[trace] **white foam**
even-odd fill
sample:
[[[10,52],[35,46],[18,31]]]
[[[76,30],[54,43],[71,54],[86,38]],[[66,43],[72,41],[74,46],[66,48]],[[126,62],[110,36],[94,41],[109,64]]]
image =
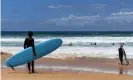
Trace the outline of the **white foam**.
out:
[[[60,37],[63,41],[63,42],[62,46],[55,51],[45,57],[63,58],[70,57],[83,57],[81,56],[90,57],[111,57],[109,58],[119,57],[117,56],[118,52],[118,47],[120,47],[116,44],[113,46],[110,44],[115,43],[126,43],[124,47],[124,48],[126,51],[128,57],[133,58],[133,53],[132,55],[133,50],[132,45],[133,47],[133,36],[129,37],[115,37],[103,36],[97,37],[99,36],[93,37],[84,37],[80,36],[82,37]],[[16,53],[22,50],[23,50],[24,37],[13,37],[15,38],[7,37],[2,37],[0,40],[4,46],[1,47],[1,50],[7,52],[15,54]],[[56,38],[60,38],[58,37],[35,37],[35,42],[40,42],[45,41],[49,39]],[[92,45],[89,44],[94,42],[98,43],[97,44],[96,46]],[[73,46],[69,46],[68,45],[71,41],[73,44]],[[16,43],[19,42],[21,43]],[[68,46],[64,46],[65,45],[66,45]],[[107,43],[109,44],[106,44]]]
[[[118,57],[118,48],[116,47],[110,47],[112,48],[108,47],[107,48],[97,47],[81,47],[83,48],[79,47],[61,47],[59,48],[50,54],[44,57],[60,58],[76,57],[101,57],[110,58],[114,58]],[[22,48],[24,47],[1,47],[1,50],[7,52],[14,54],[24,49]],[[124,47],[127,54],[128,59],[129,58],[133,58],[133,53],[132,55],[133,50],[132,47]]]
[[[12,54],[14,54],[24,49],[22,48],[24,47],[20,47],[8,46],[5,47],[1,46],[1,51],[8,52]]]
[[[91,42],[102,43],[117,43],[124,42],[122,43],[129,42],[133,42],[133,37],[60,37],[63,41],[65,43],[71,43],[69,42],[76,43],[82,42],[85,43]],[[5,42],[23,42],[25,38],[23,37],[15,37],[13,38],[7,37],[5,38],[1,38],[0,41]],[[60,38],[58,37],[38,37],[36,38],[35,36],[35,41],[39,41],[39,42],[54,38]]]

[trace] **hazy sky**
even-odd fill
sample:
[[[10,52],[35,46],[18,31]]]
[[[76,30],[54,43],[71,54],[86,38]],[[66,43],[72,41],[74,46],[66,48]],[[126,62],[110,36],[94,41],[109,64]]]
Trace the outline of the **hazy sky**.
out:
[[[89,31],[133,31],[133,0],[2,0],[1,5],[2,3],[1,9],[2,7],[2,13],[1,17],[2,25],[2,30],[5,31],[27,31],[31,30],[44,31]]]

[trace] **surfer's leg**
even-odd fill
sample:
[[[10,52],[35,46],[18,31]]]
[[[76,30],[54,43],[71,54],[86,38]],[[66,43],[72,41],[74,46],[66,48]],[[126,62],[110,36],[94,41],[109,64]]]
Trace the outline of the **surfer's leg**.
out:
[[[123,65],[120,65],[120,67],[119,74],[123,74]]]
[[[121,61],[120,67],[119,74],[123,74],[123,55],[119,55],[120,63]]]
[[[121,60],[121,65],[123,65],[123,59],[121,57],[120,62]]]
[[[122,66],[123,64],[123,56],[119,56],[119,57],[121,64]]]
[[[36,72],[34,70],[34,61],[32,61],[32,73]]]
[[[28,69],[30,74],[30,63],[31,62],[27,63]]]

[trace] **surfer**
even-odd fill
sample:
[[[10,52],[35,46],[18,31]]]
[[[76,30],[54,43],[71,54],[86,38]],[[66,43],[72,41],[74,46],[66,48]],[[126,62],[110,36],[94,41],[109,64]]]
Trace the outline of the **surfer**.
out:
[[[35,48],[34,43],[34,38],[32,38],[33,34],[34,33],[30,31],[28,32],[28,36],[29,37],[25,38],[24,45],[24,49],[29,48],[27,47],[32,47],[33,52],[33,56],[36,56]],[[32,62],[27,63],[29,72],[29,73],[33,72],[31,73],[35,73],[34,68],[34,61],[30,61]],[[30,67],[32,66],[32,72],[30,68]]]
[[[113,42],[112,45],[115,45]]]
[[[69,44],[68,46],[72,46],[74,44],[70,43]]]
[[[127,61],[126,53],[123,47],[123,44],[121,44],[119,50],[118,48],[119,54],[119,59],[122,66],[123,64],[123,54],[125,58],[125,59],[127,63],[126,62],[127,66],[129,63],[128,59]]]
[[[96,45],[96,43],[93,44]]]

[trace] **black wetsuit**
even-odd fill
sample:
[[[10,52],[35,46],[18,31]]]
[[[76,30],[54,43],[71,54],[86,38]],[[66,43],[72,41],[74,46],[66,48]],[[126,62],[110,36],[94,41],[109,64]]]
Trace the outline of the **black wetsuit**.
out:
[[[24,49],[29,48],[27,47],[32,47],[33,53],[35,53],[34,40],[33,38],[29,37],[28,36],[25,40],[24,45]],[[30,65],[32,65],[32,72],[34,72],[34,61],[33,61],[31,62],[30,62],[26,65],[28,65],[29,72],[30,70]],[[28,55],[27,54],[27,56],[28,56]]]
[[[123,55],[125,54],[125,50],[122,48],[120,48],[118,49],[119,53],[119,57],[121,64],[122,66],[123,64]]]

